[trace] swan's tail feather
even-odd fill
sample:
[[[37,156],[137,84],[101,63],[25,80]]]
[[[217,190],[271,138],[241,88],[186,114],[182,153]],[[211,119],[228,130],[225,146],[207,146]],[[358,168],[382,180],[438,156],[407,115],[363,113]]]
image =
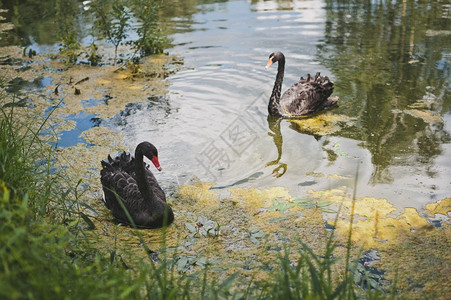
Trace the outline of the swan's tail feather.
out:
[[[101,164],[104,170],[105,169],[111,168],[111,164],[110,163],[103,160],[102,159]]]
[[[329,97],[324,103],[324,109],[328,109],[336,105],[339,99],[338,95],[333,97]]]
[[[320,79],[320,72],[317,72],[315,76],[315,77],[314,81],[317,82],[318,80],[319,77]]]

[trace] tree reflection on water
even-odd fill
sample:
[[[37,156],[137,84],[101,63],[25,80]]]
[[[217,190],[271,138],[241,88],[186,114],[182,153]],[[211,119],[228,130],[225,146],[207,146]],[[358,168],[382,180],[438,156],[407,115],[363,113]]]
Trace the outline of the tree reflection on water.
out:
[[[443,30],[451,27],[451,18],[445,5],[437,1],[428,1],[420,3],[416,1],[364,1],[360,2],[327,0],[326,9],[326,22],[324,38],[318,46],[318,58],[322,63],[333,71],[338,92],[345,103],[340,109],[344,114],[358,117],[358,124],[352,131],[340,132],[341,135],[364,141],[364,146],[372,153],[372,162],[375,166],[372,177],[373,183],[388,183],[394,179],[387,169],[389,165],[418,164],[428,164],[437,156],[442,153],[441,144],[450,142],[450,134],[444,130],[443,116],[450,113],[451,98],[450,93],[450,66],[451,32]]]

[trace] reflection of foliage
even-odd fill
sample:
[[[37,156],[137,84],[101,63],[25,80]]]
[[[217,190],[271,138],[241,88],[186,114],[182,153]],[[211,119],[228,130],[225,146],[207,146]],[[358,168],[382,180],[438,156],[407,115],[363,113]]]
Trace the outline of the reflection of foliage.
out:
[[[75,10],[76,8],[74,4],[69,1],[55,1],[54,6],[56,18],[55,19],[56,23],[58,24],[57,31],[58,38],[60,42],[60,46],[59,50],[61,54],[65,57],[66,63],[71,64],[75,64],[82,53],[80,40],[79,33],[81,30],[76,20],[76,16],[77,14]]]
[[[77,14],[78,5],[77,1],[57,0],[43,1],[27,0],[21,1],[1,1],[0,6],[7,11],[5,16],[14,26],[10,32],[0,40],[0,45],[13,45],[28,46],[33,43],[51,45],[61,41],[61,37],[68,33],[67,29],[71,28],[79,33],[78,25],[75,21]]]
[[[440,115],[446,112],[450,99],[446,90],[449,86],[450,65],[443,62],[443,49],[451,46],[450,41],[427,33],[431,30],[441,30],[450,28],[451,19],[438,19],[438,12],[443,11],[443,3],[435,1],[427,1],[420,3],[413,1],[365,2],[328,0],[326,8],[327,16],[324,42],[318,46],[318,59],[333,71],[338,94],[342,95],[342,105],[338,110],[346,115],[359,117],[354,131],[350,130],[339,134],[363,140],[365,145],[371,152],[375,170],[372,179],[373,183],[393,181],[386,168],[393,163],[393,157],[410,156],[413,149],[421,161],[428,162],[441,153],[440,146],[442,137],[448,135],[441,125],[430,128],[431,120],[440,124],[441,120]],[[435,102],[426,108],[412,110],[409,106],[426,96]],[[417,144],[418,139],[422,141],[421,145]],[[409,153],[405,149],[412,149]]]

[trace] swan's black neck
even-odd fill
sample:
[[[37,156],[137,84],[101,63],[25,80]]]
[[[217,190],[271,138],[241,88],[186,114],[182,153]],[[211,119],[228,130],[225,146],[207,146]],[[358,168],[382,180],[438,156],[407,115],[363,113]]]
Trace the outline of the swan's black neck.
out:
[[[279,59],[278,64],[278,71],[276,77],[276,78],[270,99],[268,107],[268,111],[270,115],[275,116],[282,116],[280,105],[281,90],[284,74],[285,59],[283,56]]]
[[[142,151],[138,146],[135,152],[135,165],[136,179],[139,190],[142,196],[146,203],[151,204],[155,203],[156,202],[156,198],[154,194],[151,190],[147,182],[146,175],[145,164],[144,166],[143,156],[144,156]]]

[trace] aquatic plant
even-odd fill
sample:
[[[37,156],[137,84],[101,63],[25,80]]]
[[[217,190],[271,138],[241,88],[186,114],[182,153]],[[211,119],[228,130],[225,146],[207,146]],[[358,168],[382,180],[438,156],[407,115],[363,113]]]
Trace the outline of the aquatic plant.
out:
[[[85,55],[91,66],[96,66],[100,63],[102,56],[98,54],[98,46],[94,43],[96,42],[92,42],[90,46],[89,46]]]
[[[169,39],[162,33],[161,27],[158,23],[158,14],[161,0],[144,1],[142,0],[132,0],[135,16],[140,24],[136,30],[139,37],[138,39],[132,42],[132,44],[142,57],[148,55],[162,53],[169,43]]]
[[[114,52],[114,64],[116,66],[118,49],[119,45],[124,44],[127,37],[127,31],[130,26],[129,21],[131,17],[129,10],[126,6],[126,1],[115,0],[113,1],[96,1],[91,4],[91,8],[95,18],[95,25],[98,30],[108,41],[112,43],[115,49]]]
[[[59,53],[66,57],[66,62],[69,64],[75,64],[77,61],[79,56],[82,54],[81,45],[77,36],[75,32],[71,31],[66,35],[62,38],[61,45],[59,49]]]

